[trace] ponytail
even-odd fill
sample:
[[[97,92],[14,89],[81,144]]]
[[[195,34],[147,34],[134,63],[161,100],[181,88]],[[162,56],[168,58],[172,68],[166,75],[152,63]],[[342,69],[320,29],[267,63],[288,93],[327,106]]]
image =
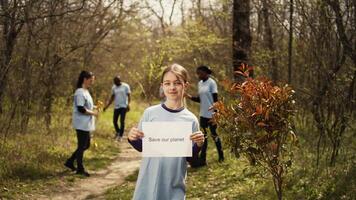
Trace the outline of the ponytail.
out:
[[[91,72],[89,72],[84,70],[82,71],[81,71],[80,75],[79,75],[76,87],[78,90],[78,88],[82,88],[82,85],[84,81],[84,79],[88,79],[94,76],[95,75]]]

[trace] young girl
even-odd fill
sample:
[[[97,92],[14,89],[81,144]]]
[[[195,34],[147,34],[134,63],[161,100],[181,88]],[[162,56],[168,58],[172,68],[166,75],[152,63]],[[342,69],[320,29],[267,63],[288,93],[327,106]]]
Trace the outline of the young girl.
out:
[[[139,151],[142,151],[142,139],[145,135],[142,131],[142,122],[165,121],[181,121],[192,122],[192,133],[190,137],[193,142],[193,157],[188,158],[182,157],[144,157],[142,161],[133,199],[136,200],[181,200],[185,199],[185,178],[187,171],[187,161],[190,162],[194,159],[196,159],[199,151],[204,142],[204,136],[200,130],[199,132],[199,124],[197,118],[189,110],[185,108],[183,103],[184,93],[187,86],[188,73],[185,68],[177,64],[173,64],[163,71],[161,83],[166,100],[163,104],[152,106],[146,109],[139,123],[138,128],[132,128],[129,133],[128,139],[132,146]]]
[[[92,98],[88,90],[94,81],[94,77],[93,73],[86,71],[82,71],[79,76],[77,84],[77,88],[74,95],[73,112],[73,126],[76,131],[78,144],[76,149],[73,153],[71,157],[66,161],[64,165],[78,174],[86,176],[91,176],[84,168],[83,161],[83,157],[84,151],[88,149],[90,145],[90,131],[95,131],[95,118],[98,114],[98,110],[94,110],[94,106]],[[77,161],[77,169],[74,165],[75,160]]]

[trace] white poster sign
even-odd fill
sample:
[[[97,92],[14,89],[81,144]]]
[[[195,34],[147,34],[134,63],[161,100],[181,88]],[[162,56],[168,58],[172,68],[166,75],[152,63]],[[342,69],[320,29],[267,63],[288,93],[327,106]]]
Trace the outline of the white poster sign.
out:
[[[144,135],[143,141],[143,145],[142,156],[145,157],[192,157],[192,142],[190,136],[192,133],[192,122],[142,122],[142,128]]]

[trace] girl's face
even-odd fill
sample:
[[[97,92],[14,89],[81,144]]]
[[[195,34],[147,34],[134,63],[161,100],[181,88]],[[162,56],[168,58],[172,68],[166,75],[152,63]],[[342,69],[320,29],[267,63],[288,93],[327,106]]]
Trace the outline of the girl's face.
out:
[[[168,72],[164,75],[162,85],[163,91],[168,101],[169,100],[178,100],[178,101],[183,99],[184,91],[187,85],[184,81],[178,78],[175,74],[171,72]]]
[[[88,88],[92,85],[94,84],[95,76],[91,76],[93,77],[87,79],[85,78],[84,77],[83,85],[84,85]]]

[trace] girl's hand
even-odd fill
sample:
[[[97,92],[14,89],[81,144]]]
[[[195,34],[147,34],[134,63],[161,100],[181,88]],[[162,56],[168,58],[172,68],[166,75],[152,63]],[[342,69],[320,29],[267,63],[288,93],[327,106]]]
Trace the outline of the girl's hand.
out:
[[[198,145],[198,147],[202,147],[204,143],[205,138],[203,133],[200,131],[198,131],[194,133],[190,136],[190,139]]]
[[[98,117],[99,113],[99,111],[97,110],[93,110],[93,115],[96,117]]]
[[[134,127],[129,131],[128,135],[128,139],[131,141],[135,141],[139,139],[142,139],[144,137],[144,133],[140,131],[135,127]]]

